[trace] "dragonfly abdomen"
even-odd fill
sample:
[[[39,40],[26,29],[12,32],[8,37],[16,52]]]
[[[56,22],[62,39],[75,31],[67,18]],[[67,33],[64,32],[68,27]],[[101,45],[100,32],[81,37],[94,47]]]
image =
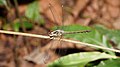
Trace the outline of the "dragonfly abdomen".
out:
[[[83,33],[87,33],[91,31],[89,30],[84,30],[82,31],[76,31],[66,32],[63,34],[72,34]]]

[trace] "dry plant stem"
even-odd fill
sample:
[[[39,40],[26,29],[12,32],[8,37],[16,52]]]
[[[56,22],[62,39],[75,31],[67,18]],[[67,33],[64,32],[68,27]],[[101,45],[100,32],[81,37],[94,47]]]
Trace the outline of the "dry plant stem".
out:
[[[85,43],[78,41],[66,39],[61,39],[61,41],[64,41],[73,43],[77,44],[86,45],[91,47],[103,49],[108,50],[115,52],[116,52],[120,53],[120,50],[118,50],[110,48],[99,46],[92,44]],[[40,35],[34,34],[24,33],[16,32],[6,31],[0,30],[0,33],[10,34],[17,35],[27,36],[40,38],[49,39],[51,38],[48,36]],[[59,40],[61,38],[54,38],[54,40]]]
[[[14,0],[15,5],[16,15],[20,20],[20,25],[21,23],[23,32],[26,32],[26,29],[23,23],[22,16],[21,18],[20,13],[18,7],[19,7],[18,2],[17,0]],[[28,40],[25,36],[25,46],[28,47],[30,45],[28,43],[30,42]],[[28,49],[27,47],[28,51],[30,50]],[[18,45],[18,47],[19,47],[19,46]]]
[[[14,56],[15,67],[20,67],[20,63],[18,57],[18,50],[17,43],[15,47],[13,50],[14,54],[13,52]]]
[[[26,32],[26,30],[23,23],[22,19],[20,15],[18,7],[18,3],[17,0],[14,0],[15,8],[16,12],[16,16],[20,19],[20,22],[22,26],[23,31]]]
[[[6,2],[5,6],[8,12],[10,11],[10,1],[8,0],[6,0]]]
[[[25,33],[25,29],[22,22],[22,17],[21,19],[20,14],[18,8],[18,4],[17,0],[13,0],[15,5],[16,16],[20,19],[20,23],[22,24],[22,28]],[[16,67],[20,67],[20,63],[18,58],[18,54],[17,56],[18,52],[19,51],[17,51],[19,47],[16,42],[16,45],[14,49],[15,61]],[[14,35],[14,37],[15,37],[15,36]]]

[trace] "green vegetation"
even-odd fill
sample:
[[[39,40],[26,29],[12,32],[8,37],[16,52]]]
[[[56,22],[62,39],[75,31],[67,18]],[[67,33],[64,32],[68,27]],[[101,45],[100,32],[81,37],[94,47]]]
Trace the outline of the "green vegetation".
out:
[[[77,25],[69,25],[71,26],[67,26],[61,27],[66,31],[77,31],[88,30],[92,31],[90,33],[86,33],[82,34],[81,33],[77,34],[67,34],[66,33],[65,38],[70,38],[84,42],[85,42],[98,45],[101,46],[109,48],[113,48],[111,43],[109,42],[111,41],[115,42],[117,44],[119,44],[118,41],[117,42],[115,41],[118,40],[120,39],[119,35],[120,33],[120,31],[118,30],[111,30],[104,27],[105,26],[97,25],[93,26],[93,28],[83,26]],[[62,57],[61,58],[57,60],[52,63],[48,64],[48,67],[57,67],[55,66],[60,67],[84,67],[86,66],[91,67],[96,66],[96,65],[89,63],[89,62],[97,60],[107,58],[105,59],[110,58],[107,60],[102,60],[97,67],[109,67],[108,63],[112,64],[109,66],[111,67],[115,66],[116,63],[119,67],[118,63],[119,65],[120,62],[114,62],[120,60],[119,58],[117,58],[113,60],[113,57],[115,57],[115,53],[107,50],[103,50],[103,52],[106,52],[110,54],[95,52],[88,52],[78,53],[72,54]],[[115,47],[118,48],[119,48],[119,46]],[[116,39],[116,40],[112,40],[114,39],[112,38]],[[57,27],[53,28],[56,29],[56,28]]]

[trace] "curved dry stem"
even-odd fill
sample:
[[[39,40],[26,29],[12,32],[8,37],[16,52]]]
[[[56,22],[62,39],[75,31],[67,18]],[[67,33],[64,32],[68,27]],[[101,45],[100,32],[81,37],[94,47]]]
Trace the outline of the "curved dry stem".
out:
[[[66,39],[60,39],[63,41],[69,42],[77,44],[86,45],[91,47],[98,48],[106,50],[110,50],[111,51],[120,53],[120,50],[115,49],[111,48],[104,47],[102,46],[98,46],[94,44],[90,44],[78,41]],[[8,31],[0,30],[0,33],[8,34],[19,35],[24,36],[35,37],[39,38],[50,39],[50,37],[48,36],[42,35],[32,34],[26,33],[16,32]],[[59,38],[58,38],[54,38],[52,39],[59,40]]]

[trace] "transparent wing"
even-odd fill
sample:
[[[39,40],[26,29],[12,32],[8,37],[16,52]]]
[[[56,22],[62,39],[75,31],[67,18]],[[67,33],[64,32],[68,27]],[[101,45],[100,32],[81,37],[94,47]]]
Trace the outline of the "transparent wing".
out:
[[[60,20],[59,20],[59,25],[61,25],[62,27],[64,27],[64,9],[63,8],[64,6],[62,5],[62,0],[56,0],[58,3],[60,7],[59,8],[58,7],[56,8],[56,5],[55,8],[53,8],[53,10],[50,8],[51,13],[53,14],[53,17],[56,23],[57,21],[56,19],[55,13],[57,14],[58,17]],[[63,51],[63,50],[61,51],[61,49],[63,45],[63,43],[61,41],[62,36],[59,37],[60,38],[59,41],[57,42],[57,44],[55,44],[53,43],[53,45],[51,46],[51,49],[52,47],[54,45],[54,46],[57,45],[59,47],[54,50],[54,53],[56,53],[57,52],[58,55],[60,55],[60,54],[65,54],[66,53],[66,50]],[[54,6],[54,5],[52,5],[52,2],[55,2],[53,0],[50,0],[51,1],[50,6]],[[58,27],[58,30],[62,30],[63,28],[60,28]],[[58,12],[56,11],[56,9],[59,10]],[[55,10],[53,11],[53,10]],[[61,11],[59,12],[59,11]],[[54,11],[55,11],[55,12]],[[58,14],[57,13],[58,13]],[[56,50],[57,49],[57,50]]]
[[[39,47],[37,48],[32,52],[28,55],[24,57],[25,60],[35,62],[33,63],[40,64],[45,64],[46,62],[50,57],[50,56],[47,52],[43,52],[39,50],[41,49]]]
[[[54,23],[58,25],[63,25],[61,24],[62,20],[62,16],[61,18],[62,14],[62,9],[60,8],[62,8],[60,4],[59,0],[48,0],[49,2],[49,8],[48,11],[50,16],[51,14],[51,17],[50,17]]]
[[[67,49],[61,50],[60,50],[64,45],[68,45],[66,44],[65,44],[62,42],[61,41],[62,36],[60,37],[58,38],[60,38],[59,41],[55,42],[54,41],[51,45],[50,43],[50,46],[46,48],[48,48],[48,51],[43,51],[45,52],[40,51],[39,48],[35,49],[31,54],[25,57],[25,59],[30,60],[28,61],[32,61],[38,64],[43,64],[47,62],[45,61],[47,61],[53,56],[48,53],[49,50],[53,51],[53,53],[56,53],[56,51],[58,55],[62,54],[60,55],[65,55],[67,51]],[[54,20],[54,22],[59,23],[60,26],[61,24],[63,28],[64,26],[64,11],[63,6],[64,5],[60,4],[61,8],[59,8],[59,11],[61,11],[63,12],[57,12],[58,10],[55,9],[57,9],[54,4],[54,1],[59,1],[57,2],[60,3],[62,2],[59,2],[61,0],[49,0],[50,4],[49,5],[49,9],[51,13],[53,16],[52,16]],[[68,34],[73,34],[76,32],[73,32],[69,33],[71,32],[67,33]],[[88,32],[86,31],[81,31],[81,33]],[[61,16],[62,18],[63,19],[60,18]],[[62,30],[64,29],[62,28],[61,28]],[[58,50],[55,49],[58,48]],[[60,60],[59,61],[60,63]]]
[[[60,39],[57,43],[53,42],[53,43],[49,45],[51,46],[45,47],[45,48],[49,49],[45,51],[41,51],[40,49],[41,47],[36,48],[35,50],[28,55],[23,58],[27,60],[27,61],[31,61],[38,64],[44,64],[50,59],[52,55],[50,55],[49,50],[52,50],[54,49],[54,47],[60,44]],[[48,0],[49,2],[49,6],[48,4],[49,8],[49,13],[50,11],[49,15],[51,12],[52,16],[53,22],[58,23],[56,24],[61,25],[64,24],[60,22],[62,22],[62,17],[61,19],[62,13],[61,14],[62,11],[61,6],[59,0]],[[56,50],[54,50],[53,53],[56,53]],[[57,3],[58,3],[58,4],[57,5]],[[51,41],[52,41],[52,40],[51,39]],[[60,51],[59,52],[60,54]]]

